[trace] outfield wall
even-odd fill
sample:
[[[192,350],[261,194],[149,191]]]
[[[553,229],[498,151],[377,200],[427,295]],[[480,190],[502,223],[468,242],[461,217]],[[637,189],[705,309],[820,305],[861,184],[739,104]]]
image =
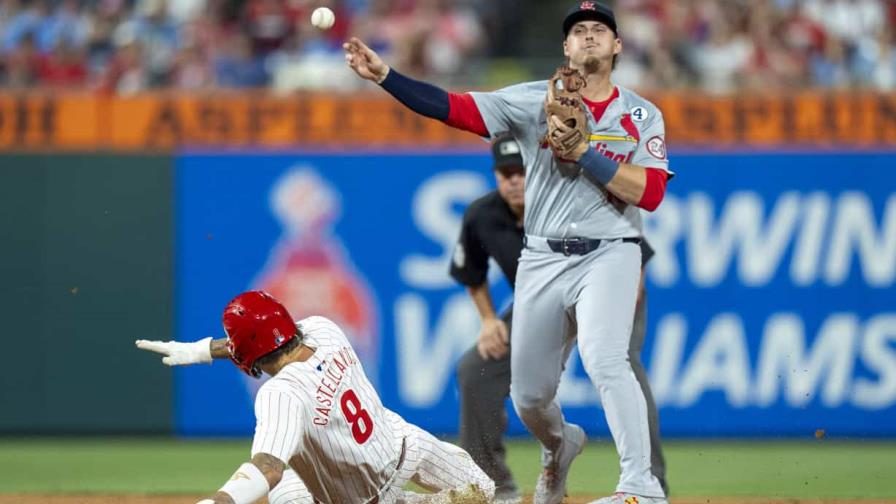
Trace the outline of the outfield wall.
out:
[[[227,362],[172,371],[132,347],[134,338],[190,340],[220,335],[220,310],[233,294],[252,287],[272,290],[297,314],[323,314],[345,326],[386,404],[412,421],[439,433],[456,433],[457,401],[453,371],[458,356],[472,344],[478,329],[477,315],[465,294],[446,273],[464,206],[494,185],[484,145],[463,150],[406,152],[400,151],[183,152],[165,156],[110,154],[7,154],[0,156],[4,288],[0,290],[5,368],[0,386],[0,433],[71,433],[176,432],[189,435],[248,435],[252,432],[251,398],[255,386]],[[672,167],[678,173],[660,210],[648,219],[647,233],[658,252],[648,271],[650,328],[644,351],[666,436],[811,436],[819,428],[834,436],[896,437],[896,180],[894,151],[801,151],[728,152],[671,152]],[[596,395],[577,360],[572,360],[560,392],[568,417],[606,435]],[[511,293],[495,271],[495,299],[507,304]],[[512,413],[511,433],[525,432]]]
[[[134,350],[134,337],[166,338],[173,327],[173,249],[172,164],[169,156],[74,154],[26,154],[0,156],[0,226],[3,248],[0,264],[4,286],[0,289],[0,353],[4,362],[0,379],[0,433],[100,433],[169,432],[172,428],[172,373]]]
[[[644,353],[660,409],[663,434],[670,436],[812,436],[818,428],[833,436],[896,436],[896,181],[894,152],[778,152],[672,153],[672,168],[678,173],[660,210],[648,221],[648,235],[658,253],[649,270],[649,332]],[[177,337],[188,339],[220,334],[220,310],[234,293],[252,287],[272,290],[296,313],[321,314],[339,321],[347,329],[387,406],[436,433],[456,433],[457,403],[453,364],[477,336],[478,322],[474,307],[446,274],[465,205],[494,185],[486,153],[431,153],[376,152],[245,154],[186,153],[176,163]],[[257,384],[225,362],[176,371],[176,427],[183,434],[250,434],[252,430],[251,396]],[[559,394],[568,418],[607,435],[596,394],[574,356]],[[509,301],[508,290],[497,277],[499,302]],[[511,433],[525,432],[513,414]]]

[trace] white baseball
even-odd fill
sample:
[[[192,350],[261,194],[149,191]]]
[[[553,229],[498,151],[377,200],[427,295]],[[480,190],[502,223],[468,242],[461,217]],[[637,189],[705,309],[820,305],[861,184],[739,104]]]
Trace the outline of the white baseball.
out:
[[[332,10],[326,7],[319,7],[314,10],[311,16],[311,24],[321,30],[326,30],[333,26],[335,19],[335,15]]]

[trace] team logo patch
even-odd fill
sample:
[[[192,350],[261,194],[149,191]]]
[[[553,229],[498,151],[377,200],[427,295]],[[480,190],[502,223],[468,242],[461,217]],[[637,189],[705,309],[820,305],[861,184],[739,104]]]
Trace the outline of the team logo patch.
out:
[[[642,122],[646,120],[649,116],[648,112],[646,108],[641,106],[637,106],[630,110],[630,115],[633,121],[638,122]]]
[[[648,152],[654,157],[661,160],[666,160],[666,148],[665,143],[663,138],[659,136],[654,136],[647,141],[646,146]]]
[[[521,153],[518,143],[514,140],[515,141],[506,141],[499,145],[499,153],[502,155],[512,155]]]
[[[594,2],[588,1],[583,1],[580,6],[580,10],[596,10],[596,8]]]

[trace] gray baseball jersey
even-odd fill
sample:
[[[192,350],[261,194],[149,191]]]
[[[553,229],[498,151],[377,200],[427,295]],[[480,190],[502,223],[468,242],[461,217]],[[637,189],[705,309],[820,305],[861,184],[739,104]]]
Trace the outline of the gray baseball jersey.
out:
[[[537,81],[512,86],[488,93],[470,92],[490,134],[508,131],[518,140],[526,167],[525,224],[527,234],[551,238],[575,237],[602,238],[636,237],[641,235],[640,211],[637,207],[625,204],[608,193],[604,187],[587,179],[577,164],[558,162],[548,147],[539,143],[547,128],[543,105],[547,90],[547,81]],[[618,161],[669,171],[665,145],[664,121],[661,113],[652,103],[622,86],[617,86],[620,96],[611,102],[598,122],[588,112],[591,145],[601,153]]]

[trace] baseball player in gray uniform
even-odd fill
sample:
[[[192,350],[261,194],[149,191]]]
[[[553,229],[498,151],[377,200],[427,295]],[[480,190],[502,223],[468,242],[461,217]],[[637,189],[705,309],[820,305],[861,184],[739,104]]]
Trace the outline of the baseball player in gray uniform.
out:
[[[413,111],[485,137],[508,130],[519,142],[526,167],[525,212],[525,247],[520,258],[515,292],[511,360],[511,397],[518,415],[542,445],[542,471],[536,484],[534,503],[557,504],[565,498],[568,469],[587,441],[582,428],[566,422],[555,398],[561,374],[573,344],[577,345],[585,369],[598,391],[620,459],[621,475],[614,495],[596,501],[602,504],[667,504],[661,483],[651,472],[651,447],[646,397],[632,370],[628,352],[640,278],[641,207],[652,212],[661,203],[669,177],[663,117],[657,107],[631,90],[613,84],[609,76],[622,45],[613,11],[599,2],[585,1],[573,5],[562,22],[563,52],[569,66],[585,77],[581,95],[587,112],[589,136],[559,157],[554,143],[544,142],[549,133],[566,127],[545,113],[548,81],[524,83],[492,92],[452,93],[405,76],[387,66],[377,54],[356,37],[343,44],[347,63],[359,76],[375,82]]]

